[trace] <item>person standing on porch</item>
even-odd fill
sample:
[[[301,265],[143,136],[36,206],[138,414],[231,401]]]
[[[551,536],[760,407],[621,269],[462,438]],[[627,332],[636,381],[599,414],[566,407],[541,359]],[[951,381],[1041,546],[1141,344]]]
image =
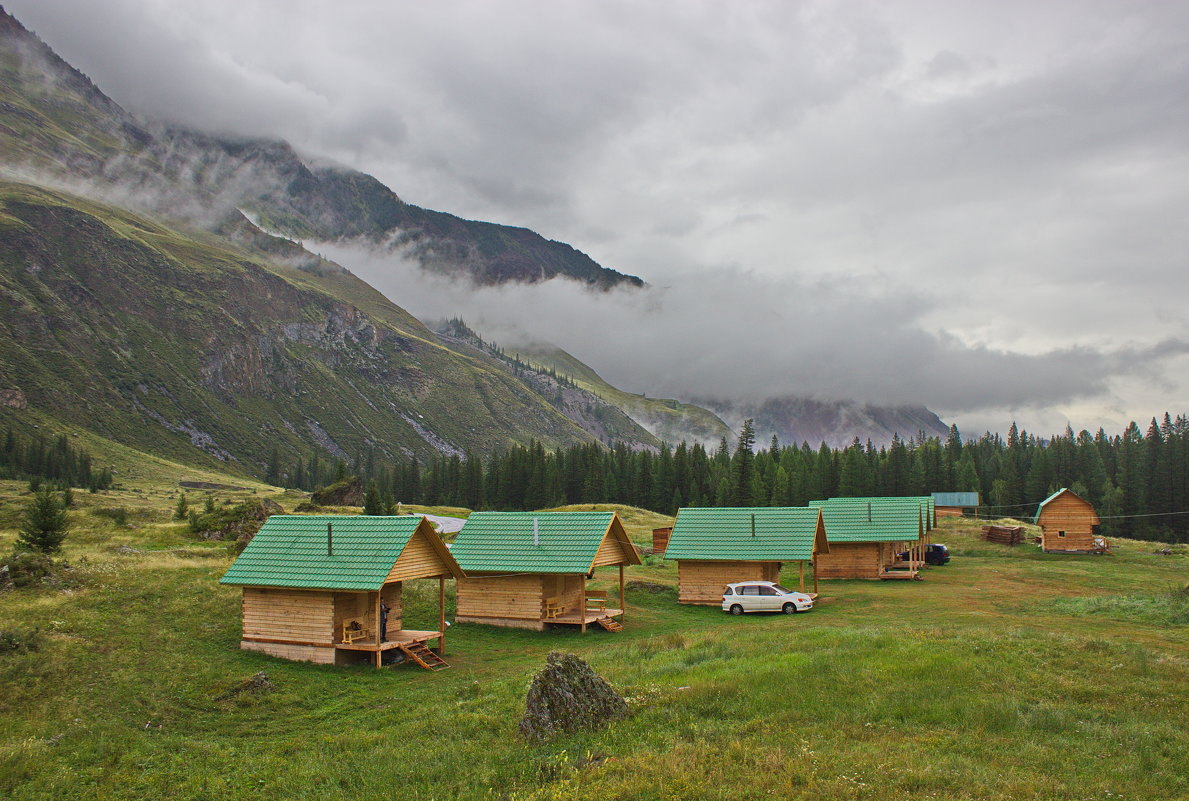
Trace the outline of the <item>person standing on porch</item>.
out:
[[[387,625],[387,621],[389,612],[389,608],[385,602],[381,601],[380,608],[380,619],[379,623],[380,639],[380,643],[386,641]]]

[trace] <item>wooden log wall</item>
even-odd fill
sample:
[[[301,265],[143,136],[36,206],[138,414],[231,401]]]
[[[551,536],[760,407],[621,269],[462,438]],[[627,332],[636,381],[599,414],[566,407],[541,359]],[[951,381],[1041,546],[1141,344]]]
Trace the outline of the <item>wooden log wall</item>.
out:
[[[669,527],[657,528],[652,531],[652,553],[657,554],[663,554],[667,548],[667,545],[671,536],[673,528]]]
[[[456,588],[456,621],[461,622],[493,623],[498,620],[533,622],[537,624],[531,628],[540,627],[544,594],[542,576],[538,574],[524,574],[508,576],[484,576],[480,574],[457,580]],[[515,622],[508,622],[503,625],[520,625]]]
[[[431,577],[449,574],[440,555],[425,538],[429,536],[418,529],[411,537],[405,548],[394,564],[386,580],[389,582]]]
[[[610,531],[600,546],[593,562],[595,567],[621,564],[625,564],[629,561],[623,545]]]
[[[1099,519],[1092,505],[1073,494],[1066,493],[1051,501],[1042,508],[1038,523],[1042,528],[1042,549],[1047,550],[1066,550],[1089,551],[1094,550],[1093,537],[1098,536],[1093,531],[1099,524]]]
[[[320,664],[336,664],[336,650],[332,647],[321,647],[302,645],[261,642],[249,640],[242,640],[241,649],[261,652],[276,657],[297,661],[305,661]]]
[[[283,640],[315,644],[333,644],[335,631],[335,610],[331,592],[248,587],[242,591],[243,639]]]
[[[831,543],[829,553],[818,553],[815,558],[818,579],[878,579],[882,570],[884,554],[888,549],[881,550],[881,545],[891,546],[891,543],[869,542],[871,543]]]
[[[775,562],[678,560],[679,574],[679,603],[698,605],[721,605],[723,592],[728,584],[751,580],[778,581],[781,563]]]

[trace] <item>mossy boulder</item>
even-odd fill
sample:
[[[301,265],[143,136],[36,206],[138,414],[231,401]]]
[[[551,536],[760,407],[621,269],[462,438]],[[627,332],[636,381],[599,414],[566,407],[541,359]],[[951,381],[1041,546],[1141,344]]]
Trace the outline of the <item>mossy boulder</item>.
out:
[[[219,508],[197,517],[192,525],[195,533],[207,540],[234,540],[241,548],[253,538],[268,517],[274,514],[283,514],[284,510],[280,505],[269,499],[248,500],[238,505]]]
[[[364,501],[364,489],[362,480],[357,476],[349,476],[312,493],[311,502],[318,506],[362,506]]]
[[[628,715],[628,706],[624,699],[579,656],[554,651],[548,654],[545,667],[533,677],[526,699],[526,712],[519,725],[520,735],[530,742],[541,743],[560,734],[576,731],[602,728]]]

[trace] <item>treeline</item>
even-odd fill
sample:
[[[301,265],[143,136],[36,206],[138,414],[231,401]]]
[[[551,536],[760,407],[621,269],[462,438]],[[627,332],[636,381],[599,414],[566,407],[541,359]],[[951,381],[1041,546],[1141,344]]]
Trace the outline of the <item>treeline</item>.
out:
[[[10,425],[0,446],[0,478],[33,481],[47,480],[65,487],[69,486],[94,490],[109,489],[112,484],[112,474],[107,468],[95,469],[91,455],[86,451],[71,444],[65,434],[59,435],[51,441],[43,436],[28,437],[17,433]]]
[[[978,491],[983,502],[981,516],[1030,518],[1039,502],[1061,487],[1069,487],[1097,506],[1106,535],[1189,542],[1189,418],[1166,415],[1143,432],[1134,422],[1120,435],[1083,431],[1043,439],[1012,426],[1006,438],[993,433],[965,442],[955,426],[945,439],[920,435],[882,447],[856,441],[846,448],[783,446],[774,438],[766,448],[756,450],[751,422],[745,423],[736,448],[729,449],[725,440],[711,450],[697,444],[664,445],[659,452],[591,444],[550,451],[535,442],[489,458],[441,456],[425,467],[412,459],[397,465],[379,463],[370,453],[360,457],[351,470],[375,485],[387,502],[461,506],[476,509],[526,510],[581,503],[621,503],[673,515],[681,506],[794,506],[833,496],[925,495],[937,491]],[[315,469],[340,478],[347,470],[341,462],[321,468],[316,458],[301,468],[307,482]]]

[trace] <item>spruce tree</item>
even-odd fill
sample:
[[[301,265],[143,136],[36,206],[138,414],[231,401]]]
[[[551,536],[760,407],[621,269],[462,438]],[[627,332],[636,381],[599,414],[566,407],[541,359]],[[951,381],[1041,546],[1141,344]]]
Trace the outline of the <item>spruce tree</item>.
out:
[[[738,444],[731,462],[731,506],[748,507],[755,505],[754,490],[754,476],[755,458],[754,449],[755,437],[753,419],[746,419],[739,434]]]
[[[69,529],[67,513],[55,495],[46,487],[37,492],[27,506],[18,532],[17,543],[19,547],[37,551],[46,554],[52,554],[59,551]]]
[[[362,514],[365,515],[377,516],[385,514],[384,505],[375,480],[371,480],[368,484],[365,496]]]
[[[178,499],[175,506],[173,518],[179,521],[187,519],[189,511],[189,506],[185,492],[179,494]]]

